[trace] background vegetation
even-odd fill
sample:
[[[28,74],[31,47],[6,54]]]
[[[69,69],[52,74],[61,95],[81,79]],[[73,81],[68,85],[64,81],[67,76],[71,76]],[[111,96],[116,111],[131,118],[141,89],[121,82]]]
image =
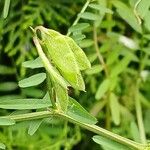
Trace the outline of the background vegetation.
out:
[[[45,82],[36,87],[22,88],[18,87],[18,82],[25,77],[33,74],[33,71],[22,66],[23,61],[32,60],[38,56],[32,41],[33,34],[29,27],[35,27],[39,25],[56,30],[63,34],[68,34],[77,42],[87,55],[93,67],[83,72],[86,85],[86,92],[81,92],[71,89],[69,91],[70,95],[76,99],[87,110],[99,120],[98,125],[120,135],[141,143],[146,144],[150,136],[150,72],[150,46],[149,42],[150,38],[150,1],[146,0],[86,0],[48,0],[50,1],[42,0],[18,0],[12,1],[6,0],[0,2],[0,10],[1,14],[0,23],[0,100],[8,98],[44,98],[46,86]],[[75,125],[70,124],[68,125],[62,121],[55,119],[46,119],[40,126],[36,133],[31,136],[29,131],[30,121],[18,123],[14,126],[0,126],[0,142],[4,143],[8,150],[27,150],[73,149],[79,149],[83,150],[88,149],[94,150],[103,148],[93,142],[91,138],[93,135],[91,132],[84,130]],[[18,111],[0,109],[0,112],[1,116],[18,113]],[[39,73],[42,69],[35,69],[35,73]],[[0,108],[2,104],[0,101]]]

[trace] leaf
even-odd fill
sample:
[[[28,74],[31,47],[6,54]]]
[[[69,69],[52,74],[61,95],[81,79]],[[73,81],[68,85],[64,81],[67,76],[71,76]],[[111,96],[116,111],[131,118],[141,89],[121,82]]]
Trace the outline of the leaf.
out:
[[[70,97],[69,98],[69,102],[67,112],[66,111],[67,115],[68,115],[72,118],[80,122],[86,123],[89,124],[96,124],[97,122],[96,118],[90,115],[77,101]]]
[[[43,119],[39,119],[37,120],[32,120],[30,123],[28,130],[28,134],[32,136],[38,129],[43,121]]]
[[[81,31],[82,30],[90,26],[90,24],[88,23],[77,23],[77,24],[72,26],[69,28],[69,32]]]
[[[113,4],[117,9],[117,12],[122,18],[123,19],[135,30],[140,33],[142,33],[142,29],[137,20],[137,19],[134,14],[132,9],[130,8],[122,2],[120,1],[114,1]]]
[[[95,97],[97,100],[101,99],[103,96],[108,90],[110,86],[110,80],[109,79],[105,79],[99,86],[97,91]]]
[[[140,142],[141,138],[140,140],[140,136],[137,124],[136,124],[133,120],[130,125],[130,131],[132,136],[134,140],[134,141],[139,142]]]
[[[43,51],[41,46],[37,38],[38,37],[33,37],[33,40],[34,42],[40,57],[41,57],[42,61],[44,65],[44,66],[51,77],[52,81],[58,82],[61,86],[67,89],[68,84],[65,80],[60,74],[57,69],[53,67],[53,66],[48,59]]]
[[[27,61],[22,63],[22,66],[28,68],[34,69],[35,68],[39,68],[43,67],[43,65],[42,61],[40,57],[39,57],[34,60]]]
[[[44,92],[42,89],[34,88],[35,87],[31,87],[27,88],[23,88],[22,90],[22,94],[28,96],[28,97],[41,98],[43,96]]]
[[[120,108],[118,100],[115,94],[113,93],[111,93],[110,96],[110,107],[113,123],[114,121],[115,125],[119,125],[120,123]]]
[[[146,110],[144,117],[144,125],[146,133],[150,134],[150,127],[149,129],[150,121],[150,109]]]
[[[128,65],[129,64],[131,60],[131,56],[129,55],[127,56],[126,56],[116,65],[112,68],[111,73],[111,77],[117,76],[118,75],[125,70]]]
[[[5,19],[8,15],[10,3],[10,0],[5,0],[4,8],[3,13],[3,18]]]
[[[112,10],[105,7],[104,5],[96,4],[93,3],[92,5],[92,3],[88,6],[94,9],[98,10],[102,13],[108,13],[113,14],[113,11]]]
[[[14,125],[15,123],[15,121],[11,119],[7,118],[2,117],[4,118],[0,117],[0,124],[1,126],[8,125]]]
[[[53,30],[47,29],[41,26],[37,28],[41,31],[42,38],[44,45],[47,49],[45,50],[48,57],[48,58],[52,60],[52,61],[66,81],[68,81],[70,85],[76,89],[85,91],[85,87],[83,79],[79,69],[77,61],[73,52],[70,46],[68,41],[66,40],[66,36],[62,35],[59,33]],[[72,40],[74,42],[73,45],[77,46],[75,42]],[[83,52],[81,56],[83,56],[84,53]],[[79,51],[78,49],[78,51],[76,50],[78,53]],[[77,54],[81,54],[81,52]],[[62,57],[63,55],[63,59]]]
[[[23,88],[28,87],[39,85],[41,83],[46,79],[46,74],[44,73],[40,73],[33,75],[20,81],[19,82],[19,86]]]
[[[0,83],[0,91],[4,91],[2,92],[7,91],[12,91],[17,89],[18,87],[18,85],[14,82],[2,82],[4,83]]]
[[[85,72],[87,75],[91,75],[100,73],[103,69],[103,66],[101,65],[95,65],[93,66],[92,67],[92,68],[86,70]]]
[[[78,43],[84,39],[85,39],[86,36],[84,34],[80,33],[72,36],[70,37],[75,40],[76,43]]]
[[[0,65],[0,75],[8,75],[15,74],[16,73],[16,69],[14,68],[2,65]]]
[[[94,137],[92,138],[94,142],[95,142],[100,145],[106,147],[107,149],[114,150],[132,150],[130,148],[122,144],[118,143],[115,141],[108,139],[108,138],[97,135],[94,135],[96,136],[92,136]]]
[[[120,52],[120,47],[115,47],[115,49],[114,49],[108,53],[106,64],[109,65],[113,64],[117,59],[118,61],[118,57]]]
[[[6,149],[6,146],[2,143],[0,141],[0,149]]]
[[[78,16],[84,19],[93,20],[99,20],[100,18],[100,16],[90,12],[86,12],[78,14]]]
[[[141,18],[144,18],[147,13],[148,13],[150,6],[150,1],[148,0],[141,0],[137,7],[138,16],[139,14]]]
[[[71,49],[74,54],[76,60],[78,64],[78,68],[79,66],[80,70],[84,70],[90,68],[91,66],[91,65],[87,57],[83,51],[74,41],[74,40],[69,37],[65,36],[66,39]]]
[[[144,19],[144,24],[147,30],[148,29],[150,32],[150,9],[145,16]]]
[[[66,112],[68,105],[68,100],[69,102],[68,97],[68,93],[67,89],[65,89],[58,84],[56,82],[54,86],[55,86],[56,101],[62,111],[63,110],[65,112]]]
[[[93,40],[89,39],[86,39],[82,40],[79,44],[80,47],[82,48],[86,48],[92,46],[94,44]]]
[[[37,99],[1,99],[0,102],[0,108],[7,109],[20,109],[18,110],[27,109],[34,109],[45,108],[51,106],[52,106],[50,101],[49,100]]]
[[[77,64],[76,60],[74,56],[74,54],[71,49],[69,45],[64,37],[64,36],[53,30],[48,30],[48,32],[45,32],[43,28],[41,28],[41,31],[43,35],[43,40],[47,49],[47,54],[52,60],[55,65],[62,75],[73,87],[77,88],[78,86],[78,81],[77,74],[81,73],[80,72],[80,71]]]

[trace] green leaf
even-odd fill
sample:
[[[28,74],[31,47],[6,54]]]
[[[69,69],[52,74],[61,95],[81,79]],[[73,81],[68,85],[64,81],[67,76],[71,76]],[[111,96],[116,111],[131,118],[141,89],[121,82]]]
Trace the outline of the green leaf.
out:
[[[99,20],[100,18],[100,16],[90,12],[86,12],[78,14],[78,16],[84,19],[93,20]]]
[[[118,100],[115,94],[113,93],[111,93],[110,96],[110,108],[113,122],[117,125],[121,124],[120,123],[120,108]]]
[[[52,106],[50,101],[49,100],[37,99],[1,99],[0,102],[0,108],[7,109],[20,109],[18,110],[27,109],[34,109],[45,108],[51,106]]]
[[[129,64],[131,60],[131,56],[129,55],[127,56],[126,56],[118,63],[116,63],[118,64],[114,66],[111,71],[111,77],[117,76],[118,75],[125,70],[128,65]]]
[[[17,89],[18,87],[18,85],[14,82],[2,82],[4,83],[0,83],[0,91],[12,91]]]
[[[113,14],[113,11],[105,7],[104,5],[96,4],[92,3],[94,4],[91,4],[88,6],[94,9],[98,10],[102,13],[108,13]]]
[[[19,82],[19,86],[23,88],[28,87],[39,85],[41,83],[46,79],[46,74],[44,73],[40,73],[33,75],[20,81]]]
[[[30,123],[28,130],[28,134],[32,136],[38,129],[43,121],[43,119],[39,119],[37,120],[32,120]]]
[[[70,97],[69,98],[69,102],[67,112],[66,111],[67,115],[68,115],[72,118],[80,122],[86,123],[89,124],[96,124],[97,122],[96,118],[90,115],[77,101]]]
[[[61,108],[60,109],[64,111],[65,112],[66,112],[68,105],[68,100],[69,102],[68,97],[68,93],[67,89],[65,89],[58,84],[56,82],[54,86],[55,86],[56,101],[59,106],[57,106]]]
[[[144,117],[144,125],[146,133],[150,134],[150,127],[149,129],[150,121],[150,109],[146,110]]]
[[[66,89],[67,89],[68,84],[65,80],[60,74],[56,68],[54,67],[46,56],[42,49],[42,47],[46,48],[42,45],[42,46],[41,48],[40,42],[39,42],[37,37],[33,37],[33,40],[34,42],[40,57],[41,57],[43,63],[45,68],[51,77],[52,81],[58,82],[60,85]]]
[[[34,69],[35,68],[39,68],[43,67],[43,65],[42,61],[40,57],[36,58],[35,60],[31,60],[29,61],[23,62],[22,66],[28,68]]]
[[[100,100],[108,90],[110,86],[110,80],[108,79],[107,79],[103,80],[103,81],[99,86],[97,91],[95,97],[97,100]]]
[[[0,124],[1,126],[8,125],[14,125],[15,123],[15,121],[11,119],[7,118],[4,118],[0,117]]]
[[[90,26],[90,24],[88,23],[79,23],[75,25],[74,25],[69,28],[69,32],[71,32],[80,31]]]
[[[88,59],[83,51],[74,41],[74,40],[69,37],[65,36],[66,39],[71,49],[74,54],[76,60],[78,64],[78,68],[79,66],[80,70],[84,70],[90,68],[91,66],[91,65]]]
[[[80,47],[82,48],[86,48],[92,46],[94,44],[93,40],[89,39],[86,39],[82,40],[79,44]]]
[[[140,140],[140,136],[137,124],[136,125],[135,121],[132,121],[130,125],[130,131],[132,136],[134,140],[134,141],[139,142],[140,142],[141,138]]]
[[[113,50],[108,53],[106,64],[109,65],[113,64],[117,59],[118,61],[118,57],[120,52],[120,47],[115,47]]]
[[[147,13],[148,13],[150,6],[150,1],[148,0],[141,0],[137,7],[138,16],[139,14],[141,18],[144,18]]]
[[[144,19],[144,24],[147,30],[148,29],[150,32],[150,9],[145,16]]]
[[[86,70],[85,72],[87,75],[91,75],[100,73],[103,69],[103,66],[101,65],[93,65],[91,68]]]
[[[47,46],[47,54],[52,60],[54,64],[60,72],[62,75],[73,87],[81,89],[80,88],[78,84],[78,79],[77,74],[81,73],[80,72],[78,65],[74,56],[74,54],[71,49],[69,45],[64,36],[57,32],[53,30],[48,30],[48,32],[45,32],[43,28],[41,28],[41,31],[43,35],[43,43],[44,41],[46,48]]]
[[[73,51],[72,52],[72,47],[70,47],[69,43],[66,39],[66,36],[62,35],[59,33],[53,30],[47,29],[41,26],[37,29],[41,31],[42,40],[46,48],[44,52],[45,52],[49,59],[51,59],[53,63],[59,71],[61,74],[70,85],[76,89],[85,91],[85,87],[83,79],[79,69],[78,64]],[[75,52],[79,52],[78,48]],[[74,42],[73,45],[73,47],[76,43],[72,40]],[[81,54],[81,52],[77,54]],[[83,57],[83,52],[82,55]],[[63,55],[63,59],[62,57]]]
[[[8,15],[10,3],[10,0],[5,0],[4,8],[3,13],[3,18],[5,19]]]
[[[23,88],[22,90],[22,94],[28,96],[29,97],[40,98],[44,95],[44,91],[41,89],[36,88],[32,87],[28,87],[30,88]]]
[[[95,142],[100,145],[106,147],[107,149],[114,150],[132,150],[130,148],[126,146],[116,142],[116,141],[111,140],[105,137],[100,136],[98,135],[94,135],[96,136],[92,136],[94,137],[92,138],[94,142]]]
[[[137,20],[137,19],[134,14],[132,9],[130,8],[122,2],[120,1],[114,1],[113,4],[117,9],[118,14],[123,18],[121,19],[123,19],[135,30],[140,33],[142,33],[142,29]]]
[[[14,68],[2,65],[0,65],[0,75],[8,75],[15,74],[16,73],[16,69]]]
[[[85,39],[86,36],[84,34],[80,33],[72,36],[70,37],[75,40],[75,42],[79,43],[81,41],[84,39]]]
[[[6,149],[6,146],[2,143],[0,141],[0,149]]]

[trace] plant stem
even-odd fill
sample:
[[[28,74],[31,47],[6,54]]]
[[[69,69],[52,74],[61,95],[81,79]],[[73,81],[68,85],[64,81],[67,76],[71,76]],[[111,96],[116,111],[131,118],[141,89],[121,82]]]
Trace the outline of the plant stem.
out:
[[[92,0],[87,0],[83,7],[82,8],[79,14],[80,14],[84,12],[88,6],[91,1]],[[77,24],[80,19],[80,16],[78,15],[74,22],[73,22],[72,26]],[[72,33],[68,31],[67,36],[68,36]]]
[[[57,110],[52,110],[48,111],[44,111],[31,113],[17,115],[1,117],[3,118],[7,118],[12,119],[16,121],[30,120],[43,118],[54,117],[59,117],[64,119],[72,123],[79,125],[79,126],[84,128],[95,133],[108,138],[120,143],[121,143],[135,150],[142,150],[148,145],[145,145],[135,142],[123,137],[99,127],[97,125],[93,125],[85,123],[80,122],[77,120],[76,120],[65,114],[64,113]]]
[[[102,64],[102,65],[104,69],[104,73],[105,71],[106,76],[108,76],[108,72],[107,67],[101,54],[99,50],[98,44],[97,40],[98,42],[97,37],[97,29],[94,23],[93,32],[94,44],[97,56],[99,60],[100,64]]]
[[[139,130],[140,134],[141,142],[144,144],[146,144],[146,138],[144,126],[143,121],[142,111],[141,104],[139,96],[139,82],[141,81],[137,80],[137,85],[135,89],[135,103],[136,113],[138,125]]]
[[[134,9],[133,11],[136,17],[139,24],[141,25],[142,22],[140,17],[137,11],[137,8],[139,4],[142,0],[138,0],[135,4]]]

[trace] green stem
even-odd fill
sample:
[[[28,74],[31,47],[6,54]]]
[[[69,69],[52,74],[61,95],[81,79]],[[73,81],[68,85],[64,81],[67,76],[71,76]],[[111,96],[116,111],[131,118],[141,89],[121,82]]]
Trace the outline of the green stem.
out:
[[[107,77],[108,77],[108,70],[103,58],[102,55],[99,50],[98,44],[97,33],[97,29],[95,25],[95,23],[93,29],[93,34],[94,44],[97,56],[99,60],[100,64],[102,64],[102,65],[104,69],[104,71]]]
[[[130,147],[131,148],[135,150],[142,150],[147,146],[136,142],[135,142],[123,137],[109,131],[107,131],[107,130],[97,126],[98,125],[93,125],[85,123],[79,122],[79,121],[74,119],[67,115],[57,110],[52,110],[50,111],[45,111],[30,113],[17,115],[1,117],[3,118],[7,118],[12,119],[16,121],[30,120],[43,118],[54,117],[59,117],[64,119],[72,123],[79,125],[79,126],[84,128],[88,130],[94,132],[92,133],[98,134],[100,135],[108,138],[123,144]]]
[[[84,12],[88,6],[91,1],[92,0],[87,0],[87,1],[84,5],[79,14],[80,14]],[[72,26],[76,25],[80,19],[80,16],[78,15],[76,19],[73,23]],[[67,36],[68,36],[72,33],[68,31]]]
[[[50,76],[47,72],[47,82],[48,92],[51,99],[51,102],[54,109],[58,108],[57,107],[55,103],[56,101],[55,102],[56,98],[54,88],[52,87],[52,83],[50,79]]]
[[[139,4],[142,0],[138,0],[135,4],[134,9],[135,10],[133,10],[139,24],[141,25],[142,22],[140,17],[137,11],[137,8]]]
[[[143,121],[142,111],[141,104],[139,96],[139,85],[138,87],[139,83],[138,81],[140,80],[136,81],[138,82],[135,90],[136,94],[135,92],[135,103],[136,113],[138,125],[140,134],[141,142],[144,144],[146,144],[146,138],[144,126]]]

